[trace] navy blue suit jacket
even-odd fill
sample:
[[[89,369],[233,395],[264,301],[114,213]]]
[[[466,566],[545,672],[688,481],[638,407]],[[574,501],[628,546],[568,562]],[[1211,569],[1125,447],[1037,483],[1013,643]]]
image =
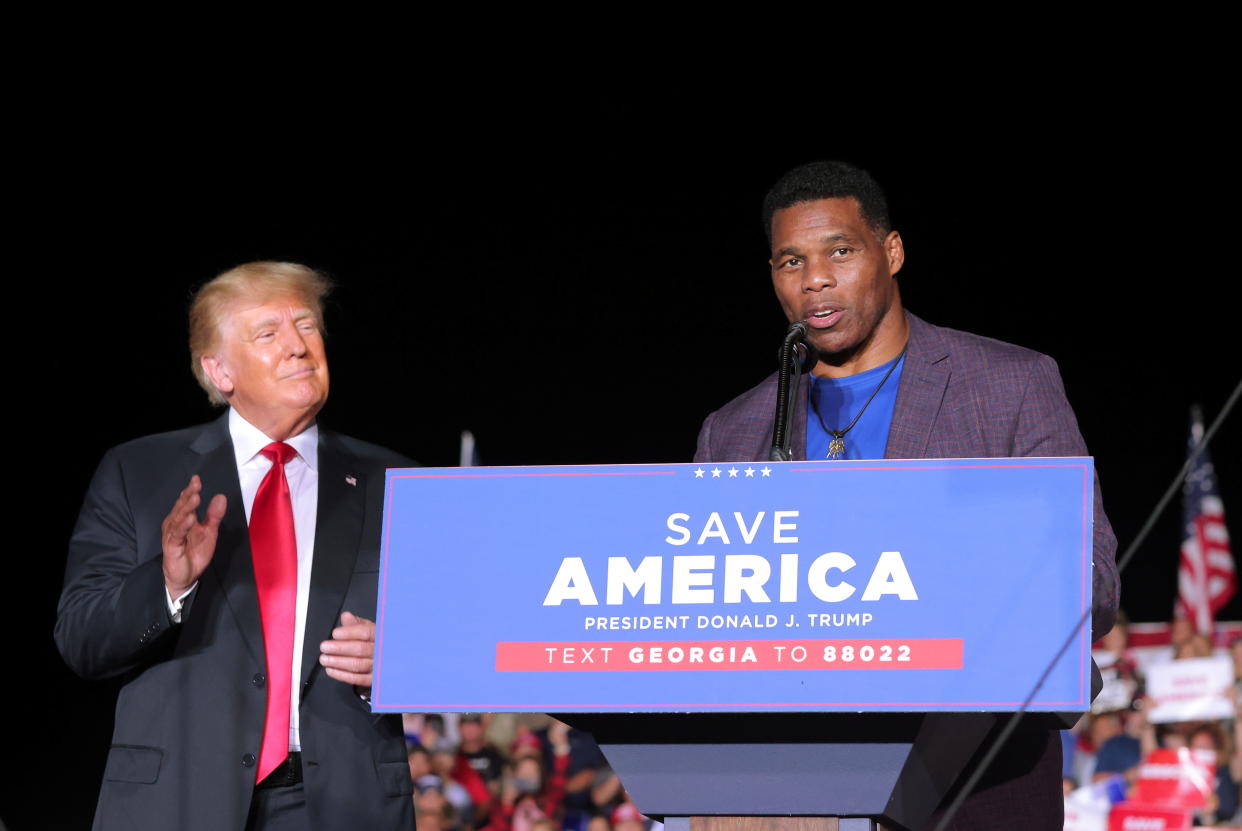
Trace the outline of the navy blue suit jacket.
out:
[[[179,831],[242,829],[247,815],[264,719],[264,649],[245,513],[226,415],[208,425],[137,439],[107,452],[88,490],[72,539],[55,635],[62,657],[85,678],[125,676],[117,705],[114,735],[95,817],[95,829],[175,828]],[[327,677],[318,663],[318,642],[329,639],[343,609],[374,620],[385,468],[410,466],[410,461],[392,451],[319,429],[319,489],[315,546],[301,670],[301,735],[307,808],[311,829],[413,829],[411,790],[400,718],[373,714],[350,686]],[[184,608],[180,625],[172,623],[167,609],[162,569],[161,523],[193,473],[202,477],[205,502],[218,492],[229,498],[215,553]]]

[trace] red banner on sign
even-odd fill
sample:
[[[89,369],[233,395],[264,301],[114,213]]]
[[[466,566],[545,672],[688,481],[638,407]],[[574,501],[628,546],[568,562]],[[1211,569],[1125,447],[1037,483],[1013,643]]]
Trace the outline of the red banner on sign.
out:
[[[961,669],[963,665],[963,639],[876,639],[872,640],[784,640],[556,642],[499,642],[496,648],[496,671],[642,671],[864,669]]]
[[[1194,750],[1187,748],[1173,749],[1158,749],[1151,752],[1139,768],[1136,784],[1137,788],[1137,800],[1147,804],[1188,808],[1196,808],[1205,805],[1208,797],[1215,789],[1216,782],[1215,765],[1215,753],[1209,750]]]

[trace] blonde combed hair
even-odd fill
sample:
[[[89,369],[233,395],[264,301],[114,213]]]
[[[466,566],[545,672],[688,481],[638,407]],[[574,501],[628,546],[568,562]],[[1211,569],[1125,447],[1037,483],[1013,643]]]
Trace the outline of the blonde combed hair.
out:
[[[249,300],[261,303],[274,296],[288,294],[300,296],[313,311],[319,327],[323,330],[323,299],[331,291],[332,283],[326,275],[301,264],[275,261],[257,261],[240,265],[220,274],[199,288],[193,298],[189,311],[189,339],[192,372],[213,405],[226,406],[227,401],[211,382],[202,366],[201,358],[218,348],[223,321],[229,307],[240,300]]]

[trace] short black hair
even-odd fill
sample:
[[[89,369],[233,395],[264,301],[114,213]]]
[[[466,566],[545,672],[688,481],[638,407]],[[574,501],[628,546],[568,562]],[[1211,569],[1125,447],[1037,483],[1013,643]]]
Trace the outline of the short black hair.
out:
[[[823,199],[853,197],[858,201],[862,218],[879,236],[886,236],[891,230],[886,197],[879,185],[867,171],[844,162],[825,160],[804,164],[787,171],[767,193],[763,201],[763,214],[764,230],[771,245],[771,221],[776,211],[801,203]]]

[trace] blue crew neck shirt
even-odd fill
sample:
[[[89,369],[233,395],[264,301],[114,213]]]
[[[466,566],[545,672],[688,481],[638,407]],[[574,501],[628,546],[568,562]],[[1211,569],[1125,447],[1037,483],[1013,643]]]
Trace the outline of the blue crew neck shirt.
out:
[[[824,424],[833,429],[843,430],[866,405],[866,409],[854,426],[844,437],[845,450],[840,459],[884,459],[900,379],[905,359],[904,354],[892,361],[858,374],[841,378],[826,378],[811,376],[808,386],[808,402],[806,445],[808,460],[826,459],[832,438],[816,415],[817,410]],[[868,406],[866,402],[895,361],[896,366]]]

